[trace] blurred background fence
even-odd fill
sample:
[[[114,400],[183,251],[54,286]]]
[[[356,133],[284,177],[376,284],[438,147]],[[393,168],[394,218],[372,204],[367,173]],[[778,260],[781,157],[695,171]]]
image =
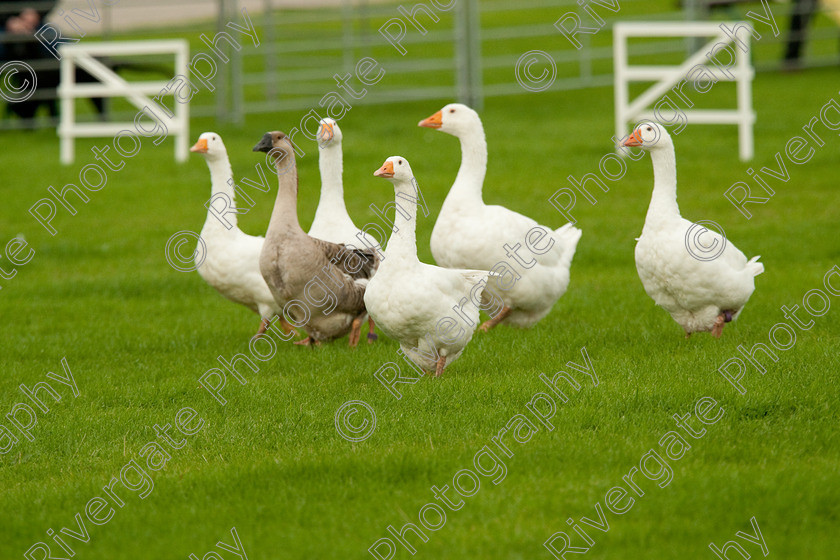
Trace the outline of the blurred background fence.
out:
[[[612,85],[612,25],[615,21],[654,20],[742,20],[749,9],[763,14],[761,2],[737,0],[602,0],[585,4],[592,11],[586,11],[574,0],[189,0],[124,0],[110,6],[101,0],[70,0],[55,2],[0,2],[0,14],[13,15],[24,5],[52,8],[48,21],[61,28],[64,36],[79,37],[84,32],[83,41],[187,37],[193,53],[209,49],[199,38],[202,33],[211,37],[232,21],[241,24],[243,7],[259,33],[260,46],[255,46],[245,37],[240,51],[221,41],[220,46],[231,61],[219,66],[214,93],[196,95],[190,111],[197,116],[213,116],[222,122],[241,123],[248,114],[317,109],[324,94],[337,89],[334,75],[352,74],[359,59],[373,57],[388,77],[368,88],[368,93],[351,104],[375,104],[424,99],[456,99],[480,108],[485,97],[530,92],[517,82],[515,68],[518,60],[528,51],[543,51],[543,60],[531,70],[532,74],[557,72],[551,90]],[[763,28],[761,41],[753,44],[757,70],[797,69],[840,63],[840,33],[829,1],[801,0],[785,3],[769,3],[781,32],[777,38]],[[656,40],[635,42],[630,54],[669,64],[686,54],[694,45],[684,39]],[[592,12],[605,22],[599,33],[578,35],[583,48],[576,49],[554,24],[567,12],[577,12],[584,26],[599,26]],[[171,70],[151,59],[146,66],[124,65],[113,59],[110,64],[129,77],[155,73],[157,78]],[[813,12],[805,32],[790,32],[793,14]],[[39,118],[27,125],[43,127],[56,126],[47,108],[39,108]],[[32,100],[55,98],[55,86],[47,79]],[[33,68],[40,72],[58,67],[58,61],[50,57],[33,61]],[[22,121],[9,115],[7,106],[0,124],[3,128],[20,128]],[[791,58],[790,43],[806,37],[801,54]],[[116,101],[104,104],[105,113],[129,109]],[[79,113],[97,119],[96,108],[79,108]],[[19,38],[7,33],[2,36],[4,46],[16,42]],[[97,16],[82,19],[74,9],[92,14],[95,7]],[[6,47],[3,62],[10,58]]]

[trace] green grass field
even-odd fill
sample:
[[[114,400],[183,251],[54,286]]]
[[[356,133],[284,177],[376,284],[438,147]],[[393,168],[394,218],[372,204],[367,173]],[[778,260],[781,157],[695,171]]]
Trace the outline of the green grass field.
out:
[[[315,349],[284,345],[241,385],[229,376],[223,407],[198,385],[198,378],[222,357],[245,351],[258,323],[256,315],[223,299],[194,272],[177,272],[164,260],[165,241],[178,230],[200,231],[210,190],[206,164],[196,155],[183,165],[173,163],[171,140],[156,148],[149,142],[72,216],[59,206],[53,238],[27,212],[49,187],[74,182],[95,141],[79,141],[77,164],[62,168],[54,132],[10,133],[2,137],[2,244],[22,233],[37,253],[0,287],[0,421],[21,439],[0,461],[0,558],[19,558],[37,541],[49,543],[56,558],[63,555],[47,531],[78,530],[74,516],[82,511],[90,542],[63,537],[80,559],[185,558],[215,550],[226,559],[237,556],[213,546],[235,527],[249,558],[370,558],[367,549],[394,527],[418,522],[418,512],[459,470],[472,467],[473,457],[543,386],[538,374],[552,375],[586,350],[599,379],[597,387],[578,373],[583,388],[557,409],[551,433],[542,428],[526,443],[512,443],[504,479],[497,485],[481,475],[481,488],[424,543],[412,535],[418,558],[552,558],[542,544],[558,530],[570,534],[574,546],[584,545],[565,519],[598,518],[594,507],[674,425],[672,415],[693,412],[696,400],[712,396],[726,412],[679,460],[668,460],[674,479],[666,486],[636,475],[644,494],[624,516],[605,511],[610,530],[586,529],[595,542],[587,558],[713,558],[709,542],[722,546],[756,519],[771,555],[778,558],[834,558],[839,545],[840,443],[838,439],[837,350],[840,343],[840,300],[813,322],[762,376],[749,369],[741,396],[716,370],[742,346],[768,342],[770,327],[785,320],[780,307],[797,305],[840,260],[837,157],[840,138],[828,132],[810,163],[788,167],[791,177],[765,205],[753,205],[749,222],[722,195],[732,183],[748,179],[746,168],[765,166],[837,92],[836,68],[795,74],[759,74],[755,80],[756,156],[751,164],[738,161],[735,127],[690,126],[676,138],[681,213],[692,220],[715,220],[747,255],[761,254],[766,268],[744,313],[718,340],[699,334],[686,341],[680,328],[646,296],[634,270],[633,246],[642,226],[653,182],[649,158],[629,164],[627,174],[592,206],[580,198],[574,213],[584,233],[574,261],[570,289],[545,320],[527,332],[502,328],[475,337],[462,358],[440,377],[402,386],[398,401],[372,376],[384,362],[399,361],[391,339],[349,350],[344,340]],[[612,90],[605,88],[488,99],[482,113],[491,153],[484,197],[558,228],[564,220],[546,200],[569,176],[595,171],[612,135]],[[387,156],[408,157],[432,212],[417,225],[421,260],[432,262],[427,242],[438,211],[460,163],[459,143],[452,137],[415,126],[449,100],[398,105],[354,107],[343,120],[347,208],[359,226],[376,218],[367,205],[392,201],[391,185],[371,175]],[[139,451],[185,406],[196,410],[205,423],[159,472],[148,471],[154,486],[147,496],[115,485],[125,505],[103,526],[88,522],[83,508],[131,460],[146,465]],[[252,116],[243,128],[217,128],[212,120],[193,119],[191,136],[213,129],[224,137],[237,177],[254,175],[252,147],[266,130],[295,127],[303,112]],[[47,372],[61,373],[64,356],[81,393],[74,399],[67,385],[51,382],[63,399],[40,413],[30,441],[17,434],[5,415],[17,402],[28,402],[17,387],[45,381]],[[377,430],[363,443],[351,443],[338,435],[333,418],[341,403],[358,398],[376,410]],[[318,200],[317,146],[311,142],[299,162],[301,223],[307,228]],[[264,234],[273,203],[274,191],[256,197],[256,207],[239,220],[247,233]],[[759,546],[739,540],[754,558]],[[411,556],[400,546],[394,558]]]

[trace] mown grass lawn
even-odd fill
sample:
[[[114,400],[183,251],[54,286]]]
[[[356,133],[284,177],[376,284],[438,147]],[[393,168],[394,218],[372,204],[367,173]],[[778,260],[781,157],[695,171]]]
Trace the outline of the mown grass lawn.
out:
[[[552,375],[587,350],[600,384],[576,375],[584,387],[557,410],[551,433],[541,428],[526,444],[510,443],[514,456],[504,458],[506,477],[497,485],[481,476],[481,488],[424,543],[410,536],[421,558],[551,558],[542,543],[558,530],[582,544],[565,519],[598,518],[593,507],[675,425],[671,415],[692,412],[699,397],[712,396],[726,412],[672,467],[674,479],[664,487],[636,475],[644,494],[624,516],[606,512],[609,531],[587,530],[595,542],[590,558],[713,558],[708,543],[724,544],[756,520],[772,555],[781,558],[832,558],[840,544],[837,530],[840,493],[837,378],[840,323],[837,297],[810,330],[796,329],[796,343],[761,375],[749,369],[741,396],[716,370],[742,346],[768,341],[770,327],[785,320],[780,307],[798,305],[840,259],[837,157],[840,139],[832,132],[808,164],[788,167],[791,177],[747,221],[722,195],[733,182],[747,180],[746,168],[774,164],[774,154],[837,93],[834,69],[792,75],[760,74],[755,81],[756,159],[748,164],[738,161],[735,128],[692,126],[676,137],[681,211],[687,218],[715,220],[747,255],[761,254],[766,270],[739,321],[727,326],[720,341],[702,334],[685,341],[680,328],[646,296],[635,273],[633,239],[640,233],[652,186],[650,158],[629,164],[627,174],[591,205],[580,198],[574,213],[584,233],[574,261],[571,287],[549,316],[529,332],[502,328],[476,336],[462,358],[441,377],[402,386],[398,401],[372,375],[384,362],[399,361],[393,340],[349,350],[344,340],[315,349],[284,345],[241,385],[229,376],[223,407],[198,385],[198,378],[222,357],[245,351],[258,322],[255,315],[222,299],[194,273],[177,272],[164,260],[165,241],[178,230],[200,231],[210,184],[205,162],[195,155],[183,166],[172,162],[171,141],[158,148],[148,143],[72,216],[59,207],[52,238],[27,212],[49,187],[73,183],[94,141],[79,141],[77,165],[61,167],[54,132],[10,133],[2,138],[2,244],[21,232],[37,253],[11,280],[0,281],[0,415],[25,400],[18,387],[43,381],[47,372],[61,373],[64,356],[82,393],[73,399],[67,386],[52,382],[63,398],[39,418],[31,436],[0,457],[0,558],[19,558],[36,541],[50,542],[55,556],[63,554],[46,531],[77,528],[74,517],[131,459],[145,465],[139,450],[185,406],[196,410],[205,423],[159,472],[150,472],[155,488],[144,498],[117,485],[124,504],[104,526],[87,522],[88,544],[64,537],[81,559],[200,558],[235,526],[249,558],[363,558],[388,527],[418,522],[418,510],[461,469],[472,468],[473,457],[543,386],[538,374]],[[546,200],[566,179],[596,170],[612,135],[612,93],[609,88],[489,99],[482,114],[491,151],[484,200],[501,203],[556,228],[564,221]],[[355,107],[344,117],[345,194],[357,226],[376,219],[368,204],[392,201],[392,188],[371,174],[390,154],[408,157],[432,212],[417,225],[421,258],[431,263],[428,240],[435,218],[460,162],[457,140],[415,125],[449,100],[398,105]],[[252,147],[266,130],[295,127],[303,113],[251,117],[241,130],[194,119],[192,136],[213,129],[225,138],[236,176],[254,177]],[[351,444],[336,433],[333,416],[342,402],[363,399],[377,411],[377,428],[369,440]],[[308,227],[318,199],[317,147],[311,143],[300,163],[300,221]],[[263,234],[273,205],[273,192],[256,196],[256,205],[239,223],[248,233]],[[755,558],[760,548],[741,540]],[[394,558],[410,557],[401,547]]]

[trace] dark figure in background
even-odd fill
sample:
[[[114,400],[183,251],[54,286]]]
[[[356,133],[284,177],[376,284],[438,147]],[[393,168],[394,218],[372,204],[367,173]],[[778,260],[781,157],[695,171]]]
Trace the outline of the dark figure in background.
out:
[[[0,65],[9,61],[20,60],[32,66],[38,78],[38,90],[53,89],[57,88],[59,81],[58,62],[46,48],[35,38],[35,33],[41,28],[48,13],[55,7],[56,1],[26,0],[0,0]],[[45,104],[53,117],[58,115],[56,99],[39,99],[36,91],[35,97],[25,101],[7,104],[6,112],[15,114],[24,119],[31,119],[40,105]],[[17,74],[12,77],[13,83],[22,78]],[[22,85],[15,82],[16,87]]]
[[[0,66],[9,61],[23,61],[31,66],[37,75],[37,88],[34,95],[26,101],[6,104],[5,114],[14,114],[23,119],[27,125],[32,125],[34,116],[41,105],[45,105],[52,117],[58,117],[57,90],[60,83],[60,71],[59,60],[35,37],[35,33],[44,26],[46,16],[57,4],[57,0],[0,0]],[[115,72],[125,69],[158,74],[168,78],[172,76],[172,69],[167,65],[118,62],[103,56],[99,61]],[[93,104],[99,118],[106,119],[106,109],[105,98],[88,98]],[[76,83],[97,83],[96,79],[85,70],[76,68],[75,79]],[[20,80],[26,80],[26,76],[15,74],[10,77],[15,87],[21,87]],[[51,37],[52,33],[47,33],[46,37]]]
[[[819,0],[791,0],[791,16],[790,23],[783,61],[784,69],[795,70],[801,67],[800,59],[807,36],[808,27],[818,7]],[[706,0],[705,6],[707,10],[706,15],[714,8],[731,8],[739,4],[745,3],[745,0]]]
[[[813,15],[817,8],[818,0],[794,0],[792,10],[790,26],[784,58],[784,64],[786,69],[798,69],[800,66],[800,59],[802,52],[802,48],[806,38],[808,25]]]

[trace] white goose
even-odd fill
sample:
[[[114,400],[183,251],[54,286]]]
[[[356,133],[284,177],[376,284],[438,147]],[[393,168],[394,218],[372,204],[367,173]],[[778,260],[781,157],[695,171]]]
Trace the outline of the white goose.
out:
[[[482,287],[490,273],[486,271],[449,269],[426,264],[418,261],[415,235],[417,204],[402,204],[406,217],[400,212],[395,213],[396,227],[389,239],[383,260],[376,274],[369,282],[364,297],[367,310],[387,335],[399,341],[403,352],[419,366],[439,376],[446,366],[458,358],[471,338],[479,322],[478,304]],[[387,179],[394,184],[396,204],[404,200],[400,195],[417,196],[410,166],[405,158],[393,155],[373,175]]]
[[[319,164],[321,179],[321,192],[318,206],[308,234],[322,240],[360,248],[372,248],[377,251],[381,250],[379,244],[369,235],[356,227],[346,209],[343,190],[343,169],[342,132],[333,118],[321,119],[317,137],[319,148]],[[369,331],[367,336],[369,344],[376,339],[373,319],[368,319]]]
[[[636,267],[646,293],[660,306],[670,313],[673,319],[683,327],[687,338],[694,332],[709,332],[716,337],[720,337],[725,323],[736,319],[754,291],[754,278],[765,270],[757,255],[748,261],[744,254],[730,242],[715,232],[702,228],[681,217],[676,199],[676,162],[673,142],[664,127],[652,122],[640,125],[624,143],[625,146],[638,146],[650,153],[654,171],[654,189],[642,232],[635,247]],[[705,238],[701,242],[697,236],[701,234]]]
[[[263,237],[251,236],[238,229],[231,167],[224,143],[219,135],[213,132],[204,132],[190,151],[204,155],[211,175],[211,195],[226,195],[229,211],[224,217],[232,227],[228,228],[220,219],[209,211],[200,235],[206,247],[206,256],[197,271],[203,279],[225,297],[258,313],[262,320],[257,335],[263,335],[275,313],[279,317],[284,332],[288,334],[294,330],[283,318],[282,307],[278,306],[260,272],[259,260],[264,241]]]
[[[531,219],[499,205],[486,205],[481,197],[487,162],[487,147],[482,123],[477,113],[466,105],[448,104],[440,111],[420,122],[419,126],[434,128],[457,137],[461,142],[462,162],[454,183],[442,207],[431,236],[431,251],[438,264],[445,267],[487,269],[497,273],[491,280],[485,298],[492,294],[504,300],[504,307],[491,319],[480,326],[485,332],[501,322],[518,327],[529,327],[547,315],[555,303],[566,291],[570,279],[569,268],[582,232],[570,224],[553,231]]]
[[[335,120],[329,118],[321,120],[317,138],[319,145],[319,164],[321,179],[321,190],[319,203],[308,235],[334,243],[342,243],[363,249],[367,247],[379,249],[378,243],[370,236],[355,226],[346,209],[343,190],[343,160],[342,143],[343,135]],[[367,241],[363,243],[359,236]]]

